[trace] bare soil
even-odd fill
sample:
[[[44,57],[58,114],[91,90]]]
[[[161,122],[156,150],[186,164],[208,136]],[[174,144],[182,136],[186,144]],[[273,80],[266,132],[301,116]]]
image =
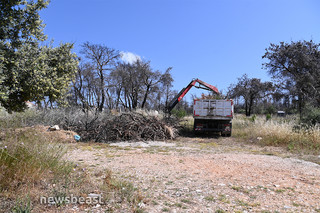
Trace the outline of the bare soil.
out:
[[[182,138],[173,141],[163,142],[125,142],[113,144],[83,143],[70,144],[70,149],[67,155],[67,159],[75,162],[88,169],[98,181],[104,178],[103,171],[110,169],[117,178],[131,182],[141,193],[144,199],[139,205],[145,212],[220,212],[262,212],[320,212],[320,160],[319,156],[298,155],[287,152],[284,148],[274,147],[262,147],[254,143],[249,143],[240,142],[233,138]],[[104,212],[107,207],[98,205],[85,211],[98,212]],[[78,206],[73,207],[75,212],[80,211]],[[123,212],[120,207],[116,212]]]

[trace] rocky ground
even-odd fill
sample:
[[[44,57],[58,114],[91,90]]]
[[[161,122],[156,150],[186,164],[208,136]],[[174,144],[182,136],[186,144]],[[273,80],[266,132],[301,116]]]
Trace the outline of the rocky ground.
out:
[[[144,200],[138,205],[146,212],[320,212],[320,160],[319,156],[294,155],[282,148],[268,147],[262,147],[252,143],[239,142],[232,138],[186,138],[182,137],[174,141],[162,142],[122,142],[109,145],[93,143],[94,144],[83,143],[71,144],[67,155],[67,159],[75,162],[82,166],[92,173],[97,180],[104,178],[102,171],[109,169],[118,178],[132,183],[142,194]],[[86,211],[99,212],[104,212],[106,207],[98,205]],[[73,206],[74,212],[79,211],[79,207]],[[117,212],[123,212],[120,207]]]

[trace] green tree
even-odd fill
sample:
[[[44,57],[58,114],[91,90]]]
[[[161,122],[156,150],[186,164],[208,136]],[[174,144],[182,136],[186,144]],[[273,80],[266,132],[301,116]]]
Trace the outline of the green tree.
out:
[[[266,54],[262,57],[269,60],[262,65],[270,74],[276,83],[277,87],[281,89],[285,93],[290,95],[292,103],[298,102],[297,108],[301,114],[307,102],[319,107],[320,105],[320,57],[319,44],[316,44],[312,41],[301,41],[288,43],[282,42],[279,44],[271,44],[266,50]]]
[[[30,1],[9,0],[0,2],[0,104],[9,111],[23,111],[26,106],[25,101],[35,101],[39,102],[46,99],[51,103],[56,102],[62,102],[63,99],[71,80],[75,74],[77,66],[76,55],[70,53],[73,45],[69,44],[62,44],[58,47],[54,48],[50,45],[46,46],[40,46],[39,42],[45,41],[46,37],[43,32],[43,25],[39,15],[39,11],[48,5],[48,1],[39,0],[37,1],[30,0]]]

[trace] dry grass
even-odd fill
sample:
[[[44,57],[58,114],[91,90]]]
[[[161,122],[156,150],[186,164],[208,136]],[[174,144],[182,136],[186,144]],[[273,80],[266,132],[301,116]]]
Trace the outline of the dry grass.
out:
[[[88,197],[89,193],[101,194],[106,208],[113,210],[120,208],[126,209],[133,212],[142,210],[138,205],[143,198],[130,182],[119,180],[113,176],[109,170],[92,173],[91,168],[87,168],[65,160],[64,156],[69,146],[69,136],[67,131],[47,132],[46,128],[37,126],[33,127],[15,128],[26,125],[20,122],[30,115],[23,114],[15,115],[5,115],[0,116],[0,125],[0,212],[47,212],[64,211],[70,207],[63,203],[58,203],[50,206],[40,203],[40,197],[46,197],[63,198],[72,195],[76,197]],[[80,208],[88,208],[80,205]]]
[[[267,121],[265,116],[258,116],[254,118],[247,118],[241,115],[237,115],[233,121],[233,136],[254,141],[255,141],[263,145],[282,146],[286,147],[292,151],[305,151],[317,153],[320,149],[320,130],[319,126],[302,126],[297,123],[295,117],[281,118],[273,118]]]
[[[35,184],[45,177],[53,175],[66,175],[70,173],[72,168],[71,163],[61,160],[66,150],[58,141],[47,137],[43,133],[30,128],[31,129],[14,129],[6,130],[1,133],[0,148],[0,190],[12,190],[22,184],[31,185]]]

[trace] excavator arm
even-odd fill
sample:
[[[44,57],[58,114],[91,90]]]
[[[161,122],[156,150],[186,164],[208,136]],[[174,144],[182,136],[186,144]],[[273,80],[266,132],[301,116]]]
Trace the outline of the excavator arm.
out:
[[[184,88],[171,100],[166,108],[167,113],[168,112],[172,112],[171,111],[182,99],[190,89],[194,86],[197,88],[212,91],[217,94],[219,94],[219,92],[217,88],[198,79],[194,79],[189,83],[187,87]],[[196,84],[198,83],[199,85],[197,86]]]

